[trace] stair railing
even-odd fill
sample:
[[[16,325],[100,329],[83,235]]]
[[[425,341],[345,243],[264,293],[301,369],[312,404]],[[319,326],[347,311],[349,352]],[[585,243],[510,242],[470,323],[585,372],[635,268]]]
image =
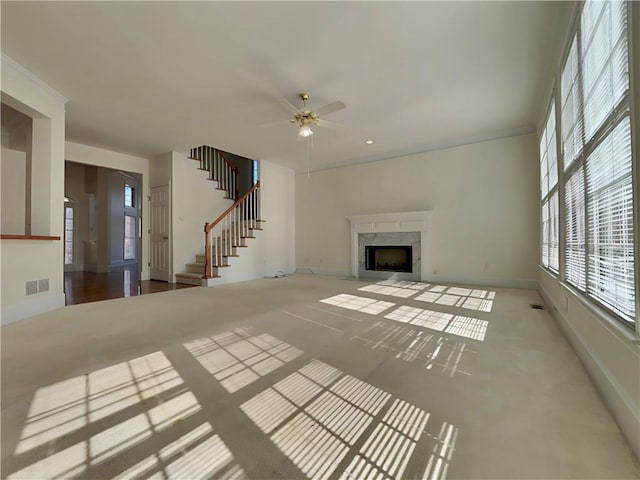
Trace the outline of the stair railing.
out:
[[[239,198],[225,212],[212,222],[204,224],[205,242],[205,257],[204,278],[213,278],[213,269],[219,267],[228,265],[227,258],[233,255],[233,248],[241,245],[245,238],[253,238],[252,231],[259,228],[258,223],[260,219],[260,181]]]
[[[238,168],[230,164],[223,152],[211,146],[204,145],[190,150],[190,158],[200,162],[200,169],[209,172],[209,178],[218,182],[218,188],[225,191],[227,198],[235,200],[238,198],[238,181],[239,173]]]

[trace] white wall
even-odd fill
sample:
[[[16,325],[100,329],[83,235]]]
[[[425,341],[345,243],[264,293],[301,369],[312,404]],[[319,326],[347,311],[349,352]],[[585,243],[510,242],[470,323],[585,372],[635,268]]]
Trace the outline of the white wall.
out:
[[[265,238],[265,274],[272,275],[280,271],[289,274],[295,270],[295,178],[293,170],[281,167],[269,162],[261,161],[260,166],[261,198],[261,216],[265,221],[263,225],[264,231],[257,233]]]
[[[89,238],[89,196],[85,191],[85,166],[70,162],[66,162],[65,167],[65,195],[74,201],[68,205],[73,206],[74,212],[74,235],[73,239],[74,255],[74,263],[70,266],[65,266],[65,270],[70,271],[75,270],[82,271],[84,267],[84,258],[85,244]]]
[[[2,54],[2,102],[38,121],[38,128],[34,129],[34,156],[40,157],[34,163],[34,168],[43,157],[49,159],[45,169],[34,171],[32,183],[37,191],[32,192],[31,209],[36,213],[31,234],[59,237],[63,236],[65,106],[66,99],[11,59]],[[62,240],[0,240],[1,313],[1,324],[6,323],[64,306]],[[49,278],[49,291],[26,296],[25,282]]]
[[[321,274],[350,275],[350,247],[348,215],[387,213],[433,210],[431,244],[431,277],[433,281],[501,286],[520,286],[535,288],[537,281],[539,218],[537,141],[534,134],[529,134],[370,163],[305,174],[296,176],[296,268],[309,268]]]
[[[640,459],[640,352],[637,334],[621,325],[614,319],[584,299],[544,269],[539,268],[539,289],[560,327],[580,358],[635,454]],[[634,206],[637,219],[640,208],[640,196],[637,191],[640,184],[640,138],[638,126],[640,122],[640,65],[637,52],[640,52],[640,2],[632,2],[632,60],[634,67],[632,74],[632,111],[635,123],[634,138],[634,162],[636,197]],[[553,74],[560,69],[561,56],[559,54],[554,69],[549,76],[548,83],[549,94],[542,100],[546,107],[549,103],[553,86]],[[569,41],[569,23],[566,28],[567,36],[562,44],[556,45],[560,53]],[[541,113],[538,123],[540,130],[544,124],[544,113]],[[640,234],[636,233],[636,249],[638,249]],[[640,276],[640,270],[636,264],[636,276]],[[636,277],[636,286],[640,285],[640,279]],[[636,261],[640,258],[636,252]]]
[[[637,345],[632,344],[632,331],[625,334],[624,327],[615,325],[613,319],[608,320],[597,314],[595,309],[567,288],[561,285],[559,280],[540,267],[540,291],[567,338],[574,348],[611,411],[636,455],[640,458],[640,353]]]
[[[198,163],[188,158],[184,153],[171,152],[154,157],[150,163],[151,186],[171,185],[172,198],[171,215],[172,222],[171,245],[172,263],[171,282],[176,274],[186,271],[186,264],[195,262],[195,255],[204,252],[204,224],[214,220],[234,203],[224,198],[225,192],[216,189],[218,183],[207,180],[208,174],[198,170]],[[294,174],[291,169],[283,168],[269,162],[260,161],[262,217],[267,220],[262,226],[265,230],[256,232],[256,239],[247,239],[248,248],[240,250],[240,258],[230,258],[231,268],[221,270],[222,278],[212,284],[230,283],[259,278],[279,272],[290,273],[294,272],[295,239]]]
[[[207,180],[208,173],[198,170],[199,164],[182,153],[172,152],[172,176],[171,180],[172,212],[172,247],[173,269],[171,273],[172,283],[176,273],[186,272],[186,263],[194,263],[196,254],[204,253],[204,223],[213,221],[222,213],[233,204],[232,200],[224,198],[225,193],[220,190],[216,190],[217,182]]]
[[[1,211],[0,215],[1,223],[1,233],[6,234],[25,234],[25,192],[26,170],[26,153],[19,151],[9,149],[2,147],[0,157],[1,195]]]
[[[293,170],[281,167],[270,162],[260,161],[261,218],[266,222],[261,224],[262,231],[255,231],[256,239],[247,239],[246,244],[250,247],[239,249],[240,258],[230,258],[231,268],[222,269],[222,278],[212,284],[230,283],[272,276],[279,272],[291,275],[295,269],[295,178]]]
[[[149,185],[149,160],[146,158],[129,155],[104,149],[67,141],[65,145],[65,156],[66,160],[74,162],[128,172],[137,173],[142,176],[142,190],[141,194],[142,202],[141,214],[142,218],[142,267],[141,278],[144,280],[149,279],[149,237],[148,233],[149,225],[149,215],[150,205],[148,200],[148,196],[150,192]]]

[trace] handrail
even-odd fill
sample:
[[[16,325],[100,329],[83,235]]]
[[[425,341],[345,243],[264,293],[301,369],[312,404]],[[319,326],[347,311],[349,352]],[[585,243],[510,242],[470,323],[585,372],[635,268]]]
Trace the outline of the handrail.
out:
[[[8,234],[0,234],[0,239],[3,240],[59,240],[62,238],[59,236],[52,236],[30,235]]]
[[[226,211],[213,221],[205,224],[204,230],[205,234],[207,234],[228,215],[246,199],[253,191],[257,190],[260,186],[260,181],[257,181],[255,185],[253,186],[239,198],[235,201],[233,205],[229,207]]]

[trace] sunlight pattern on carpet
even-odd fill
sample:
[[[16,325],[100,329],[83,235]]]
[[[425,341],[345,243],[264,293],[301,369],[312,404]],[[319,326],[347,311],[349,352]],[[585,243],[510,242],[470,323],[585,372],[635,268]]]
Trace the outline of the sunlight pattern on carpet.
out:
[[[262,334],[254,336],[244,329],[236,329],[208,337],[200,338],[184,344],[185,347],[196,359],[228,392],[233,393],[296,358],[301,355],[302,351],[268,334]]]

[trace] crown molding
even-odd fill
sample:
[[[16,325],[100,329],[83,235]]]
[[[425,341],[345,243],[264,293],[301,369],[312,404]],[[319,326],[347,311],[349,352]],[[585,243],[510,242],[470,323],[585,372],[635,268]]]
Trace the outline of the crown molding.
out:
[[[43,81],[38,77],[3,52],[1,54],[1,67],[3,76],[8,72],[12,73],[17,77],[55,101],[63,105],[67,103],[69,100]]]
[[[315,169],[311,169],[310,173],[319,172],[347,167],[386,161],[403,158],[460,147],[516,137],[536,133],[536,129],[531,126],[524,126],[495,132],[466,137],[448,142],[435,143],[424,146],[422,148],[402,150],[392,153],[371,156],[339,162]],[[294,169],[297,176],[308,174],[306,169]]]

